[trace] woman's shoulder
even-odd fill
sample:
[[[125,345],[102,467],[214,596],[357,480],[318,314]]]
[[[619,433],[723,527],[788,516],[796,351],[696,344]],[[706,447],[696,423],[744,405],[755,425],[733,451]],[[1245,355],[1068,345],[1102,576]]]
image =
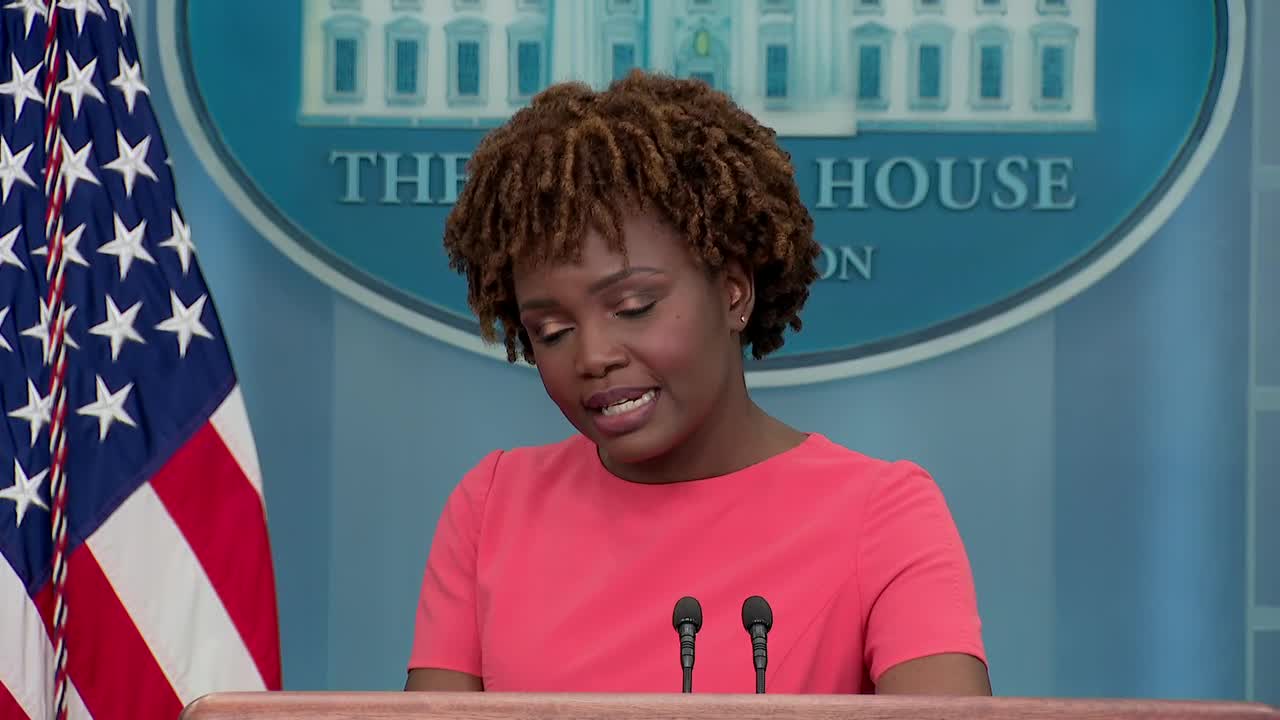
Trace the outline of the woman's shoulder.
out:
[[[598,462],[594,445],[581,434],[573,434],[558,441],[535,445],[525,445],[491,449],[468,471],[463,479],[462,484],[491,486],[495,483],[518,478],[522,484],[549,480],[567,475],[576,475],[588,470],[592,463]]]
[[[905,480],[925,478],[931,480],[928,474],[920,464],[908,459],[888,459],[855,449],[835,441],[820,433],[812,433],[800,447],[804,452],[790,453],[788,459],[794,466],[803,466],[809,472],[847,480]]]
[[[903,510],[909,507],[920,509],[945,507],[946,501],[941,488],[931,473],[919,462],[908,459],[890,459],[854,449],[817,434],[812,434],[805,444],[805,452],[796,454],[791,465],[785,467],[784,473],[793,478],[805,478],[808,483],[821,488],[821,494],[829,498],[842,498],[870,513],[883,512],[888,508]]]

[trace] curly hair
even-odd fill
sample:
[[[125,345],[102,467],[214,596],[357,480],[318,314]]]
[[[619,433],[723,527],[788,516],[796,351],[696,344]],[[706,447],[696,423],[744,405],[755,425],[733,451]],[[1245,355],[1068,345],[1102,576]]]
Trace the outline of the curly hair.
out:
[[[501,321],[508,360],[515,363],[518,353],[533,365],[532,345],[520,322],[513,284],[514,264],[576,261],[588,224],[596,229],[616,252],[624,252],[621,227],[626,210],[656,211],[689,241],[695,261],[714,273],[728,261],[738,261],[755,278],[755,306],[741,339],[757,360],[783,345],[785,328],[801,329],[800,313],[817,273],[815,261],[820,249],[813,237],[813,220],[800,198],[790,157],[776,142],[775,133],[705,83],[635,70],[600,92],[576,81],[551,85],[480,142],[467,165],[468,178],[445,224],[444,243],[452,268],[468,278],[468,302],[477,315],[484,340],[497,341],[495,323]]]

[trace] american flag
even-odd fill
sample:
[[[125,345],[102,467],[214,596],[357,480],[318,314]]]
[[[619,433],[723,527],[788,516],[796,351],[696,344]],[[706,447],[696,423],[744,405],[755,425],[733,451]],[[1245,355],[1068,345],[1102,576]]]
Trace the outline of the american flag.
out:
[[[175,718],[186,704],[209,691],[279,689],[281,680],[276,602],[261,482],[252,433],[222,331],[195,256],[192,234],[177,204],[173,175],[143,78],[127,0],[0,0],[0,556],[0,718]]]

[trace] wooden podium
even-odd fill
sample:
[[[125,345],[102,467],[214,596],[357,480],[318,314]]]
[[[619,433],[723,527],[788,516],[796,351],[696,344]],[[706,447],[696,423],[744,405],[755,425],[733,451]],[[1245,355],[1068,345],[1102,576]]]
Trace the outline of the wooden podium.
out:
[[[181,720],[674,720],[1050,720],[1280,720],[1280,711],[1261,704],[1229,702],[1007,698],[872,696],[664,694],[563,694],[384,692],[261,692],[210,694],[191,703],[180,716]]]

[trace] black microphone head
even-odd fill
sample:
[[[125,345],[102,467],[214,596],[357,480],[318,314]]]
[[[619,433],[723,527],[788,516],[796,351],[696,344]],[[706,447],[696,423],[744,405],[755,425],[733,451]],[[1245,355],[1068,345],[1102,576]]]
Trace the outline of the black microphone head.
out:
[[[771,608],[766,600],[759,596],[751,596],[744,601],[742,609],[743,626],[749,633],[754,625],[762,624],[767,632],[772,628],[773,616]]]
[[[673,627],[679,632],[682,624],[691,623],[694,627],[694,632],[700,631],[703,618],[701,605],[694,597],[686,596],[678,600],[673,610]]]

